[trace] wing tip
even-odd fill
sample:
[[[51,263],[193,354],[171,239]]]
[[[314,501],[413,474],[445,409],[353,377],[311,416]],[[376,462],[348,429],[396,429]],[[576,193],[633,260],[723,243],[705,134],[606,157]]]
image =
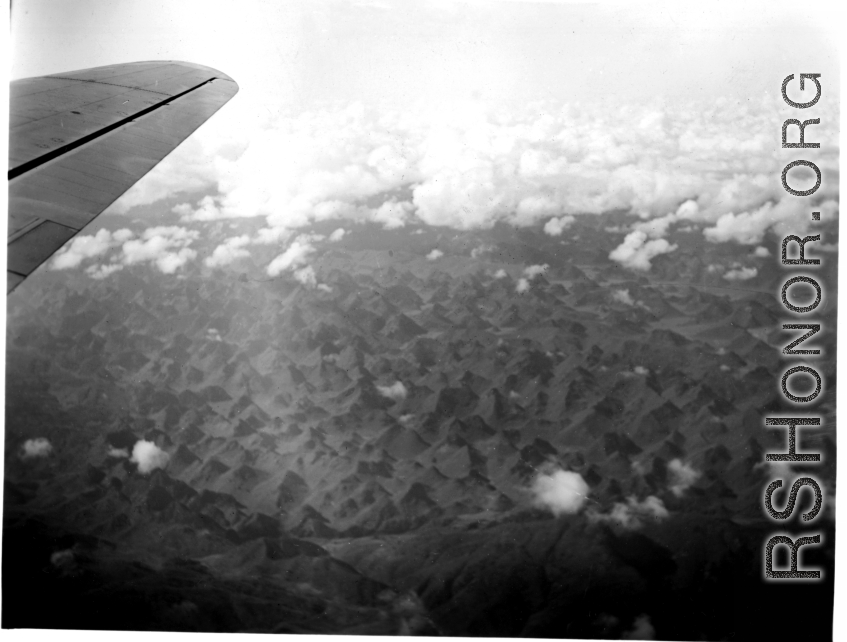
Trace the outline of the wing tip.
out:
[[[224,80],[233,83],[235,86],[236,94],[239,89],[238,83],[229,75],[219,70],[209,66],[182,60],[151,60],[149,61],[137,61],[133,63],[125,63],[128,64],[148,64],[152,63],[181,65],[187,67],[200,70],[204,70],[214,77],[219,80]]]
[[[178,65],[199,70],[203,70],[218,79],[234,83],[236,94],[239,88],[238,83],[229,75],[219,70],[209,66],[182,60],[145,60],[143,61],[134,61],[119,63],[115,63],[98,67],[77,70],[73,73],[81,73],[114,67],[124,67],[134,65],[158,65],[167,64]],[[64,76],[70,73],[66,71],[52,74],[48,74],[43,77],[60,76]],[[21,78],[20,80],[32,80],[29,78]]]
[[[218,79],[232,82],[238,88],[237,82],[231,77],[225,73],[215,68],[186,61],[176,60],[168,60],[166,61],[148,61],[151,62],[164,62],[172,64],[176,64],[197,69],[205,70]]]

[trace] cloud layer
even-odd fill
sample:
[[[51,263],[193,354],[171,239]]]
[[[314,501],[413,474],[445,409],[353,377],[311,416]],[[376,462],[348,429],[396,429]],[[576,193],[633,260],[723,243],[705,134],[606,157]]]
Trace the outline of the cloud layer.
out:
[[[178,226],[159,226],[145,229],[138,235],[127,228],[112,232],[101,228],[95,235],[84,235],[76,237],[56,254],[50,265],[54,271],[78,267],[83,260],[101,256],[115,248],[120,248],[119,252],[113,254],[109,262],[90,265],[85,271],[94,278],[102,278],[129,265],[144,263],[155,265],[161,273],[172,274],[196,257],[198,253],[189,246],[198,239],[201,232]]]
[[[735,105],[720,98],[703,102],[611,106],[604,110],[584,108],[578,104],[535,103],[516,107],[470,100],[460,108],[395,111],[354,104],[323,104],[302,113],[280,111],[278,115],[227,129],[225,115],[200,132],[135,187],[114,211],[125,211],[132,204],[148,203],[189,190],[206,192],[199,200],[182,202],[172,209],[187,224],[257,216],[265,225],[256,232],[223,239],[204,263],[216,268],[249,255],[251,244],[284,244],[266,269],[271,277],[304,268],[315,245],[296,231],[313,222],[338,219],[354,222],[371,221],[390,229],[418,223],[462,229],[489,227],[500,221],[519,226],[540,224],[548,235],[563,236],[576,217],[620,209],[637,217],[609,258],[634,271],[650,270],[653,258],[679,249],[667,237],[675,228],[696,231],[709,241],[758,245],[768,230],[803,234],[809,208],[820,210],[822,220],[837,216],[837,148],[822,124],[813,139],[823,141],[820,150],[808,150],[823,173],[823,186],[811,199],[788,197],[778,180],[786,157],[773,133],[774,114],[784,107],[778,94]],[[55,269],[71,268],[116,246],[123,252],[113,263],[90,270],[99,278],[128,264],[149,261],[168,274],[197,257],[189,239],[175,230],[145,231],[143,238],[125,238],[127,230],[79,238],[52,262]],[[838,122],[835,104],[816,106],[823,122]],[[792,171],[792,184],[801,189],[807,180],[802,167]],[[724,277],[746,279],[750,273],[738,272]]]

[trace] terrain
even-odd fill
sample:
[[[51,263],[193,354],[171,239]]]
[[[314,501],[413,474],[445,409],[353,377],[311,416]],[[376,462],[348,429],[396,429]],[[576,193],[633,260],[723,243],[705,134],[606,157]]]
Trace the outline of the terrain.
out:
[[[780,469],[764,465],[764,453],[785,450],[785,430],[765,428],[764,417],[795,412],[779,391],[779,375],[792,363],[780,351],[794,337],[780,326],[791,319],[777,298],[786,273],[775,256],[754,256],[750,246],[707,243],[698,229],[669,233],[678,250],[653,258],[650,271],[630,272],[608,258],[634,217],[614,212],[578,218],[560,237],[535,228],[458,231],[429,227],[395,230],[355,225],[338,242],[320,244],[312,260],[316,284],[264,273],[273,251],[215,269],[192,263],[176,275],[162,275],[143,264],[95,281],[81,272],[44,270],[8,299],[3,581],[3,627],[507,636],[690,639],[788,639],[813,620],[823,638],[831,638],[834,504],[826,502],[814,525],[830,545],[803,550],[803,565],[825,569],[823,583],[770,585],[761,581],[764,543],[777,529],[762,507],[764,488],[778,474],[812,473],[834,501],[836,256],[828,254],[818,272],[827,288],[822,332],[814,340],[825,356],[815,362],[827,386],[814,407],[824,425],[800,432],[801,449],[823,453],[823,464]],[[577,475],[588,488],[566,506],[542,499],[537,484],[559,470]],[[773,604],[799,596],[818,614],[792,625],[774,617]],[[758,269],[751,279],[728,282],[715,267],[741,261]],[[140,441],[166,454],[145,471],[133,453]],[[25,443],[40,438],[51,444],[45,456],[26,456]],[[307,231],[327,237],[341,223],[329,222]],[[787,531],[807,532],[795,512]],[[771,235],[762,244],[776,253],[780,240]]]

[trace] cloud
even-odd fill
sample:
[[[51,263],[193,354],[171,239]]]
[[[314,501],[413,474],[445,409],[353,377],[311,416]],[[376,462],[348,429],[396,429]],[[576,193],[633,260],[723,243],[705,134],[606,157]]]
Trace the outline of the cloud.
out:
[[[179,204],[172,208],[172,212],[179,215],[181,222],[185,223],[196,222],[200,221],[205,222],[228,218],[220,209],[218,201],[215,197],[207,195],[198,201],[196,209],[185,203]]]
[[[316,251],[309,235],[299,235],[284,252],[271,261],[267,268],[268,275],[272,276],[277,276],[283,272],[293,270],[302,266],[306,263],[308,257]]]
[[[635,301],[630,295],[628,290],[613,290],[611,296],[613,300],[624,304],[630,306],[635,306]]]
[[[647,241],[647,234],[643,231],[637,230],[627,235],[622,244],[609,254],[609,259],[618,262],[628,269],[642,271],[649,271],[651,267],[651,259],[658,255],[668,253],[676,250],[678,246],[670,243],[664,239],[656,239]]]
[[[262,216],[268,226],[256,238],[274,236],[320,221],[340,218],[355,223],[370,221],[388,227],[423,223],[460,229],[489,228],[499,221],[518,226],[542,224],[549,235],[561,234],[573,217],[618,210],[639,216],[631,231],[645,234],[633,252],[632,269],[649,269],[649,257],[674,246],[649,243],[662,241],[674,224],[684,220],[691,229],[703,229],[709,241],[755,243],[770,229],[778,233],[809,216],[796,216],[798,207],[820,210],[823,218],[837,215],[838,146],[825,142],[814,159],[825,176],[820,190],[807,200],[792,199],[774,179],[785,165],[784,151],[770,133],[774,112],[784,106],[778,94],[749,100],[739,112],[723,98],[667,104],[623,104],[599,110],[573,104],[542,102],[510,107],[478,100],[460,109],[416,108],[392,111],[358,104],[327,103],[301,112],[282,109],[275,116],[224,128],[226,114],[190,138],[122,199],[117,211],[182,193],[205,191],[216,194],[173,208],[185,221]],[[822,122],[838,122],[838,104],[817,105]],[[801,186],[803,168],[794,168],[791,183]]]
[[[588,515],[590,520],[596,522],[609,522],[620,526],[628,530],[638,530],[648,521],[661,521],[668,517],[669,513],[660,498],[650,495],[640,502],[633,496],[628,497],[626,503],[616,502],[608,513],[602,513],[592,510]]]
[[[332,287],[324,283],[321,283],[316,286],[318,290],[320,290],[324,292],[330,293],[334,290],[333,289]]]
[[[75,565],[75,556],[72,549],[64,549],[51,553],[50,560],[51,564],[58,569],[64,570],[68,570]]]
[[[413,204],[407,201],[399,202],[391,201],[387,201],[373,211],[371,219],[382,224],[385,229],[395,229],[405,226],[409,221],[414,210]]]
[[[534,279],[535,277],[544,273],[549,269],[549,264],[537,265],[538,264],[526,267],[523,272],[526,277],[530,280]]]
[[[89,266],[85,271],[87,275],[96,280],[101,280],[106,278],[113,273],[121,270],[125,267],[120,263],[111,263],[107,264],[102,264]]]
[[[341,241],[346,234],[346,230],[342,228],[338,228],[329,235],[328,240],[331,242],[336,242]]]
[[[426,255],[426,260],[434,261],[442,257],[445,254],[441,250],[437,249],[433,249],[431,252]]]
[[[555,515],[574,514],[578,512],[586,501],[589,490],[588,485],[579,473],[562,470],[558,470],[548,474],[543,473],[538,475],[533,482],[531,490],[534,496],[535,505],[548,509]]]
[[[759,246],[755,248],[753,253],[755,257],[764,258],[771,256],[771,253],[767,247]]]
[[[133,237],[133,233],[127,229],[120,229],[113,233],[105,229],[101,229],[94,235],[75,236],[70,243],[63,248],[56,254],[51,263],[51,269],[60,270],[78,267],[83,260],[104,254],[108,250],[121,244]]]
[[[147,262],[155,264],[162,273],[171,274],[196,257],[197,252],[189,247],[199,236],[199,231],[177,226],[158,226],[145,230],[139,239],[129,240],[122,244],[121,264],[128,265]]]
[[[27,459],[44,458],[50,455],[53,451],[53,445],[45,438],[36,438],[32,439],[29,439],[24,442],[19,453],[20,458],[25,460]]]
[[[575,221],[575,216],[567,215],[557,218],[552,218],[545,224],[543,229],[544,233],[550,236],[560,236],[564,230],[571,226]]]
[[[500,279],[505,278],[508,276],[507,272],[503,269],[502,268],[497,270],[494,274],[494,278],[499,280]]]
[[[742,244],[751,245],[761,243],[766,232],[771,228],[779,236],[790,234],[804,234],[810,227],[808,212],[810,208],[810,204],[801,199],[783,199],[776,202],[769,201],[757,208],[739,213],[728,212],[720,216],[712,227],[706,228],[703,233],[707,240],[715,243],[733,241]],[[833,217],[838,209],[837,203],[832,200],[813,206],[820,211],[822,219]]]
[[[668,464],[668,472],[670,476],[669,488],[675,496],[681,497],[689,487],[693,485],[700,476],[701,473],[689,465],[677,458],[672,460]]]
[[[292,234],[291,231],[281,227],[268,227],[260,229],[252,240],[253,243],[266,245],[281,244],[286,242]]]
[[[642,640],[654,640],[656,632],[648,615],[643,614],[635,618],[632,629],[621,634],[621,639]]]
[[[137,464],[139,472],[143,474],[147,474],[158,468],[165,468],[169,460],[169,455],[158,447],[155,443],[143,440],[139,440],[133,447],[132,455],[130,461]]]
[[[758,272],[758,269],[754,267],[740,267],[738,268],[732,269],[723,274],[722,278],[729,281],[742,281],[751,279],[757,276]]]
[[[643,376],[647,376],[649,374],[649,370],[646,368],[642,366],[635,366],[633,370],[633,372],[637,375]]]
[[[493,246],[483,244],[479,246],[472,249],[471,254],[471,258],[476,259],[494,250]]]
[[[244,249],[250,242],[250,238],[247,234],[242,236],[234,237],[228,239],[216,247],[211,256],[207,257],[204,262],[207,267],[217,267],[229,264],[236,259],[246,257],[250,255],[249,250]]]
[[[307,287],[314,288],[317,284],[317,280],[315,272],[311,265],[294,271],[293,275],[296,281]]]
[[[520,294],[526,293],[530,288],[530,283],[528,279],[524,278],[520,278],[516,285],[516,292]]]
[[[129,458],[130,454],[126,448],[120,448],[110,447],[107,452],[107,456],[114,458]]]
[[[385,397],[396,401],[400,401],[406,398],[408,391],[404,384],[397,380],[395,383],[389,386],[377,386],[377,390],[379,394]]]

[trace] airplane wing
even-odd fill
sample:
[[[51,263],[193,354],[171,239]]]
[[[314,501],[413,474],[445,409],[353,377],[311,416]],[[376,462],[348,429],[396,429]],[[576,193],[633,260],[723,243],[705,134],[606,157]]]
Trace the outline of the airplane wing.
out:
[[[183,62],[161,61],[120,64],[13,81],[10,86],[9,192],[7,294],[158,163],[238,92],[238,86],[229,76],[210,68]]]

